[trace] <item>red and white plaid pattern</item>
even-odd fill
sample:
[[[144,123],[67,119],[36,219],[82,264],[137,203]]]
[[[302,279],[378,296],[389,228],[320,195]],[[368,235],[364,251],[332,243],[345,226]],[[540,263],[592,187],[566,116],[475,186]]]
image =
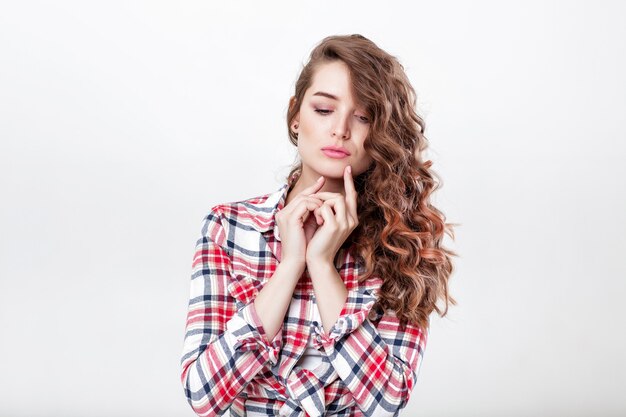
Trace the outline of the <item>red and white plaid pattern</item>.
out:
[[[293,416],[396,416],[407,404],[420,369],[429,331],[409,324],[403,332],[393,311],[383,314],[372,307],[383,279],[373,277],[361,283],[357,282],[360,265],[351,254],[349,249],[339,249],[336,266],[348,289],[348,299],[338,319],[327,337],[321,323],[313,318],[312,305],[316,302],[311,279],[306,268],[295,289],[291,304],[280,329],[272,341],[268,340],[253,303],[256,296],[273,274],[281,260],[281,244],[274,219],[275,213],[283,208],[289,188],[298,177],[293,175],[275,192],[246,200],[213,206],[203,221],[201,235],[196,244],[192,267],[190,296],[181,364],[181,380],[188,401],[198,416],[218,416],[230,411],[230,416],[245,416],[247,411],[268,415]],[[306,349],[309,337],[323,355],[323,362],[312,371],[295,365]]]

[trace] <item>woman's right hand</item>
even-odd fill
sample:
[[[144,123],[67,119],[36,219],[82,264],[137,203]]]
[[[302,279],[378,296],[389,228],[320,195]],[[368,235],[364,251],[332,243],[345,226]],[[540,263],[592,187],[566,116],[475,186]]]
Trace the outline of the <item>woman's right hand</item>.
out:
[[[281,263],[286,261],[301,265],[306,264],[306,248],[308,243],[317,229],[318,225],[323,223],[323,219],[310,214],[323,204],[322,200],[311,195],[319,191],[325,182],[325,178],[321,177],[316,183],[304,189],[279,211],[274,215],[278,226],[282,247]]]

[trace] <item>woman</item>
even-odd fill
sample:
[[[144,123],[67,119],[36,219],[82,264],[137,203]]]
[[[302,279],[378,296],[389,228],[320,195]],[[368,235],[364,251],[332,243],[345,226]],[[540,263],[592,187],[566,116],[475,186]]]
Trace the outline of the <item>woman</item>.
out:
[[[190,405],[199,416],[221,415],[229,410],[231,416],[324,416],[392,416],[407,405],[424,356],[431,311],[435,310],[444,317],[449,303],[457,304],[447,291],[454,253],[441,247],[443,233],[452,231],[443,214],[429,203],[429,196],[438,186],[429,161],[420,160],[426,145],[423,120],[415,113],[415,94],[398,60],[361,35],[327,37],[314,49],[297,82],[287,115],[290,140],[297,148],[300,159],[278,191],[249,199],[214,206],[205,218],[194,256],[190,299],[180,376]],[[435,304],[441,298],[446,303],[443,313]]]

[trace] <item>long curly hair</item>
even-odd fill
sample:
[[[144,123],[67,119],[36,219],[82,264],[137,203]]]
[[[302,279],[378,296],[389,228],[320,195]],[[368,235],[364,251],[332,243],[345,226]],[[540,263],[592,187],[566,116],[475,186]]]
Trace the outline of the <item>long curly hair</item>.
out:
[[[364,149],[374,160],[367,170],[353,179],[358,195],[357,207],[359,223],[341,247],[352,250],[357,261],[364,266],[365,274],[359,277],[360,282],[373,275],[383,278],[383,283],[377,295],[376,308],[380,311],[393,310],[404,328],[408,322],[424,328],[429,327],[429,315],[434,309],[443,318],[447,313],[449,304],[457,305],[456,300],[449,294],[448,281],[453,269],[450,257],[459,255],[441,246],[445,232],[454,240],[453,224],[445,222],[445,215],[430,203],[430,196],[441,185],[441,180],[431,168],[432,161],[422,161],[422,155],[428,144],[424,135],[425,123],[416,111],[416,94],[397,58],[380,49],[374,42],[359,34],[327,36],[313,49],[295,84],[295,94],[291,99],[287,115],[287,126],[291,143],[297,147],[297,136],[289,127],[300,109],[306,90],[310,87],[317,67],[325,63],[340,60],[347,64],[351,78],[354,97],[365,108],[370,121],[369,133],[364,142]],[[288,176],[290,183],[299,177],[302,169],[302,161],[296,161]],[[443,311],[436,303],[441,299],[446,303]]]

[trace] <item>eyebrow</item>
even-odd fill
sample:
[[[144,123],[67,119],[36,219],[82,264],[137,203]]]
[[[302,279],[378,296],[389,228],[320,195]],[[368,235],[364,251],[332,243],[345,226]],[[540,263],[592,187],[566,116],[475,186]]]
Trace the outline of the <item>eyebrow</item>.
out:
[[[314,92],[313,96],[320,95],[318,96],[323,96],[334,100],[338,100],[338,97],[329,93],[323,92],[324,91],[319,91],[315,93]]]
[[[323,96],[334,100],[338,100],[338,97],[329,93],[321,91],[319,91],[311,95],[316,96]]]

